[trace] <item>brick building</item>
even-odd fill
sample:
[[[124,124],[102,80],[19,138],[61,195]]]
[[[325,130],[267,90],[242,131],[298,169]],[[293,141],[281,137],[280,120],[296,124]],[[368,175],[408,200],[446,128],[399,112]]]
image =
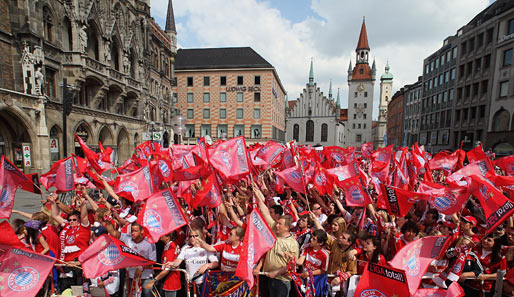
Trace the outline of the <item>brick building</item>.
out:
[[[185,139],[193,139],[208,135],[215,139],[229,137],[245,136],[248,143],[272,140],[285,141],[285,113],[286,107],[285,90],[274,67],[251,48],[247,47],[230,48],[184,49],[178,50],[175,67],[175,74],[177,78],[176,96],[178,110],[186,119],[186,132]]]
[[[385,144],[389,145],[393,144],[397,147],[402,146],[403,142],[403,115],[404,93],[404,88],[396,92],[389,103],[387,109],[387,138],[386,136],[387,143]]]

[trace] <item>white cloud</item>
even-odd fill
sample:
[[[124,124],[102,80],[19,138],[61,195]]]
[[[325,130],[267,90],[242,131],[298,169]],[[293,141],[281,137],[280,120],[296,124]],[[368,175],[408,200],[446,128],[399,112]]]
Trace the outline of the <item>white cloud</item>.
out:
[[[272,1],[258,2],[254,0],[173,0],[174,10],[177,21],[178,40],[188,40],[180,43],[188,47],[250,46],[276,67],[280,77],[288,92],[289,99],[296,99],[307,83],[311,56],[314,57],[314,68],[315,80],[327,96],[329,79],[332,79],[334,96],[340,87],[343,106],[347,103],[347,68],[351,58],[354,65],[354,52],[358,38],[363,16],[365,16],[369,42],[371,49],[371,56],[376,58],[377,70],[377,78],[383,73],[385,64],[388,59],[394,78],[394,89],[398,89],[407,84],[414,83],[422,72],[422,63],[424,59],[442,46],[442,41],[448,36],[452,35],[489,4],[489,0],[427,0],[423,1],[401,0],[382,1],[372,0],[351,1],[347,0],[312,0],[312,8],[316,17],[306,17],[303,22],[293,23],[283,17]],[[168,0],[151,0],[152,14],[159,20],[165,20]],[[375,99],[378,103],[378,79],[375,90]],[[377,107],[375,103],[375,119]]]

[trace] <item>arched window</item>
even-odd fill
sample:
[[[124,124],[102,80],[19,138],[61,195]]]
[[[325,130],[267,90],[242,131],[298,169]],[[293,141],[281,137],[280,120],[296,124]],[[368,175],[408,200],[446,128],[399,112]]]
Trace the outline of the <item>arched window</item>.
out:
[[[308,120],[306,124],[306,136],[305,141],[308,142],[313,142],[314,140],[314,123],[312,120]]]
[[[64,30],[63,31],[64,37],[62,41],[63,42],[64,50],[67,51],[72,51],[73,49],[73,43],[72,26],[70,21],[68,17],[65,17],[63,21]]]
[[[509,130],[509,122],[510,116],[508,111],[503,108],[501,108],[501,109],[497,111],[493,117],[492,124],[492,131],[494,132],[505,131]]]
[[[326,142],[328,139],[328,125],[325,123],[323,123],[321,127],[321,142]]]
[[[118,71],[120,71],[119,54],[119,49],[118,44],[116,40],[115,39],[112,43],[111,48],[111,67]]]
[[[43,9],[43,17],[44,33],[44,37],[46,41],[52,42],[53,40],[53,18],[50,11],[48,7],[45,6]]]
[[[293,129],[293,139],[298,142],[299,140],[299,126],[298,124],[294,124]]]
[[[87,29],[87,53],[89,57],[95,59],[95,60],[99,60],[99,49],[97,33],[94,27],[95,26],[90,23],[89,22]]]

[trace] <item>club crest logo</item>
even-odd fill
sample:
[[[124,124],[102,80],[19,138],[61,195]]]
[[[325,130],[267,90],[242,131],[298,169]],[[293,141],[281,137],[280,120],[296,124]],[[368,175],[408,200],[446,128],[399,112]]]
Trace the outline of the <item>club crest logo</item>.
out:
[[[7,278],[7,284],[9,288],[13,291],[18,292],[22,292],[30,290],[34,288],[38,284],[39,278],[39,274],[37,270],[31,267],[24,266],[18,268],[11,272]]]
[[[169,167],[165,160],[159,160],[159,168],[161,172],[162,175],[167,178],[168,177],[169,177],[171,172]]]
[[[302,178],[300,173],[296,171],[291,171],[293,172],[290,172],[289,176],[291,179],[293,183],[299,183],[301,182],[301,178]]]
[[[387,297],[387,295],[375,289],[368,289],[361,292],[360,297]]]
[[[67,243],[69,244],[73,244],[75,241],[76,237],[73,235],[71,235],[67,237]]]
[[[420,272],[420,263],[421,243],[417,242],[406,254],[404,257],[403,263],[403,267],[407,275],[414,276],[418,275]]]
[[[263,146],[259,151],[259,154],[264,154],[269,148],[267,146]]]
[[[512,162],[506,165],[506,171],[509,172],[514,172],[514,162]]]
[[[332,152],[331,154],[331,158],[337,162],[341,163],[344,162],[345,159],[343,155],[339,153],[335,152]]]
[[[138,197],[139,191],[138,185],[135,183],[131,181],[123,181],[119,186],[119,192],[127,192],[131,193],[134,198]]]
[[[479,189],[480,193],[485,200],[486,202],[490,197],[489,193],[488,195],[487,187],[483,184],[482,183],[479,187]]]
[[[457,200],[455,196],[450,194],[445,194],[441,196],[431,197],[430,201],[431,205],[439,211],[443,212],[453,207],[457,204]]]
[[[163,232],[162,223],[162,218],[160,214],[156,211],[152,209],[150,209],[145,212],[143,220],[143,223],[149,230],[150,231],[154,233],[161,233]]]
[[[226,167],[228,167],[229,171],[232,167],[233,161],[231,155],[226,151],[221,150],[219,153],[221,159]]]
[[[150,148],[147,146],[146,145],[145,150],[146,154],[150,155],[151,153]]]
[[[315,178],[315,183],[318,185],[322,186],[326,185],[326,181],[327,182],[325,174],[324,174],[321,172],[317,174]]]
[[[103,264],[107,266],[113,266],[119,264],[125,257],[121,255],[116,245],[112,243],[106,247],[103,251],[99,253],[97,257],[99,261]]]
[[[12,203],[13,197],[11,189],[12,188],[8,185],[4,185],[0,194],[0,208],[4,208],[9,207]]]
[[[360,188],[356,185],[353,185],[349,187],[347,192],[350,194],[347,197],[355,204],[360,204],[364,203],[364,196]]]
[[[377,158],[376,159],[377,161],[382,162],[386,162],[387,158],[386,154],[378,154]]]

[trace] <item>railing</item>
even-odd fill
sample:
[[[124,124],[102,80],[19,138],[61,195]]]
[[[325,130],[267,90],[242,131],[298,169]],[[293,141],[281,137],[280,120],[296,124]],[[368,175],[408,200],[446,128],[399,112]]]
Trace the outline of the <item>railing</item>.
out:
[[[86,67],[90,68],[97,71],[101,73],[103,73],[105,66],[101,63],[89,57],[86,57]]]
[[[109,68],[109,73],[110,77],[121,82],[123,81],[123,74],[116,70],[111,68]]]
[[[128,85],[134,88],[139,89],[140,89],[141,83],[136,80],[130,77],[127,77],[127,81]]]

